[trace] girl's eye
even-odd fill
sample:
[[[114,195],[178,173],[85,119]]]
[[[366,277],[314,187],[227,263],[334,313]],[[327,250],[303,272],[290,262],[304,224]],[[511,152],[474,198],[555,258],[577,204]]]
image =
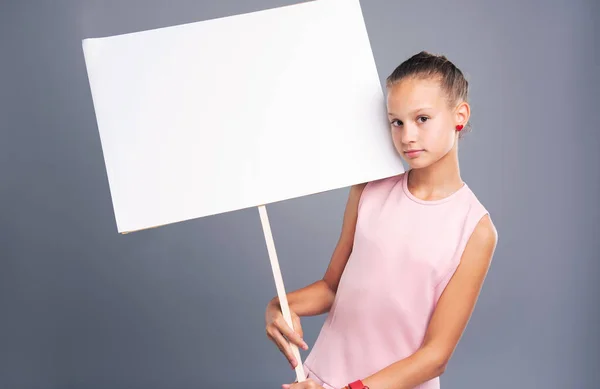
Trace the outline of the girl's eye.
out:
[[[421,116],[421,117],[418,118],[419,121],[420,119],[422,124],[423,123],[429,119],[426,117]]]
[[[398,120],[395,120],[391,122],[392,126],[397,127],[402,125],[402,122]]]

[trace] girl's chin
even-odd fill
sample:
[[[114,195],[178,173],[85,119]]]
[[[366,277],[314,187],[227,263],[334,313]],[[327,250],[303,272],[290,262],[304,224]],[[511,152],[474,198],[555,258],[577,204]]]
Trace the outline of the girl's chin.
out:
[[[403,160],[411,167],[409,168],[422,168],[428,166],[430,163],[428,159],[421,156],[414,158],[403,156]]]

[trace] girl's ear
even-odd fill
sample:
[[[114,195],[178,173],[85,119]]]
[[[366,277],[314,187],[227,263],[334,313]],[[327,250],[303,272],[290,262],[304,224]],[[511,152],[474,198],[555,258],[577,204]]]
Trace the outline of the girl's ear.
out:
[[[466,126],[466,125],[469,120],[470,116],[470,107],[468,103],[463,101],[456,107],[455,112],[455,120],[457,125],[461,125]]]

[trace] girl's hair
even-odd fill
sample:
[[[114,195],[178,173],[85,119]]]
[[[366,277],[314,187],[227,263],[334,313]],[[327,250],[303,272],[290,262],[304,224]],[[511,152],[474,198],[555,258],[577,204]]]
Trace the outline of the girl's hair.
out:
[[[425,51],[421,51],[406,60],[397,67],[386,79],[386,87],[390,87],[396,83],[408,77],[421,78],[437,78],[440,82],[441,86],[446,94],[450,106],[454,106],[462,101],[468,102],[468,92],[469,86],[468,82],[461,71],[444,55],[435,55]],[[460,136],[471,130],[471,125],[469,121],[464,129],[460,132]]]

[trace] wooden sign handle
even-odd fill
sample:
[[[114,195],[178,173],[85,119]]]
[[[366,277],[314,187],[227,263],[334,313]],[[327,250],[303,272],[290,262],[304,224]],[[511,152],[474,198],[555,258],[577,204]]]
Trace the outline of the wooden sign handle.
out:
[[[274,242],[266,209],[264,205],[260,205],[258,208],[263,229],[268,252],[275,282],[277,293],[282,311],[283,316],[290,328],[294,329],[288,303],[282,276],[276,253]],[[306,378],[301,358],[298,347],[289,341],[294,357],[298,363],[295,369],[298,382],[306,381]]]

